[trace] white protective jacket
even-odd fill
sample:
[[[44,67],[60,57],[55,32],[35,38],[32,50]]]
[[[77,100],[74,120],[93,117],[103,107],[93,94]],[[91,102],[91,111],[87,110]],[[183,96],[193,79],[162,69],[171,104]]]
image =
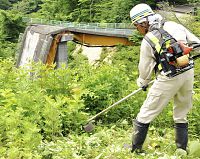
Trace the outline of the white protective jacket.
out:
[[[154,51],[148,42],[144,39],[142,40],[140,51],[140,60],[138,68],[139,70],[139,78],[137,79],[137,83],[139,87],[141,87],[147,84],[148,84],[151,79],[152,74],[154,70],[154,68],[156,64],[154,53],[153,51]],[[163,28],[165,30],[174,37],[177,41],[181,41],[184,43],[193,42],[200,43],[200,41],[195,35],[190,32],[183,26],[174,22],[170,21],[169,22],[165,22]]]
[[[194,71],[195,70],[191,69],[183,73],[172,78],[166,77],[168,76],[158,75],[155,81],[152,86],[149,90],[147,97],[142,106],[137,116],[137,120],[142,123],[149,123],[159,114],[172,98],[174,99],[173,118],[176,123],[187,123],[187,117],[186,119],[187,114],[192,106],[192,93],[194,77]],[[156,64],[156,62],[154,54],[153,49],[147,41],[144,38],[141,44],[140,55],[140,60],[138,68],[139,70],[139,78],[137,79],[137,83],[139,87],[146,85],[151,79],[152,73],[154,72],[154,68]],[[192,42],[200,43],[200,40],[183,26],[174,22],[165,22],[163,28],[165,30],[174,37],[177,41],[181,41],[185,43]]]

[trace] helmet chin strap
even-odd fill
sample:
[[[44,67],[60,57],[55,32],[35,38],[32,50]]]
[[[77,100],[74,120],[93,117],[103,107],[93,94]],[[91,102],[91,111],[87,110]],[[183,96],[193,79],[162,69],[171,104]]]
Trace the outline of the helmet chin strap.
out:
[[[144,30],[145,28],[145,33],[147,33],[149,29],[149,22],[147,20],[145,23]]]
[[[145,33],[149,32],[148,31],[148,28],[145,28]]]

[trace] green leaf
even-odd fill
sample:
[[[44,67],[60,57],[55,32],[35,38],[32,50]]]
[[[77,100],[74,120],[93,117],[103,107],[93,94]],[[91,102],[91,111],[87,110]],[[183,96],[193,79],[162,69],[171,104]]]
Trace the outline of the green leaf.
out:
[[[190,155],[194,156],[195,157],[200,157],[200,143],[197,141],[192,141],[190,144],[189,149]]]

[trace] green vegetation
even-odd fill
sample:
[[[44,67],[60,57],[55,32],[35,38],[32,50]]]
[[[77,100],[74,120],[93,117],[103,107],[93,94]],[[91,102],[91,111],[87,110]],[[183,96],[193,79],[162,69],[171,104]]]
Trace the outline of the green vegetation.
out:
[[[138,1],[140,0],[113,0],[109,1],[105,0],[0,0],[0,45],[2,46],[0,52],[0,57],[7,57],[14,56],[16,49],[15,45],[16,45],[19,35],[19,33],[23,32],[26,26],[23,20],[24,17],[28,17],[39,18],[49,20],[60,20],[74,22],[107,23],[130,23],[129,12],[133,5],[143,2],[147,3],[156,9],[156,2],[152,0]],[[173,0],[168,3],[173,4],[191,3],[196,4],[200,2],[197,0]],[[197,14],[196,19],[199,20],[199,12],[197,9]]]
[[[114,48],[104,48],[100,60],[93,66],[89,65],[86,58],[79,52],[74,53],[75,43],[68,43],[70,55],[68,68],[63,67],[55,70],[54,66],[48,67],[40,63],[33,63],[23,68],[16,68],[14,57],[17,51],[18,35],[24,31],[25,25],[22,20],[24,16],[56,19],[80,22],[129,22],[129,9],[139,1],[125,0],[98,1],[88,0],[69,0],[65,1],[61,0],[57,1],[53,0],[23,0],[19,1],[15,0],[0,0],[0,43],[0,153],[0,158],[4,159],[96,159],[112,159],[149,158],[153,159],[157,158],[161,159],[182,158],[196,159],[200,158],[200,127],[199,123],[200,115],[200,59],[196,60],[194,89],[195,93],[193,96],[194,100],[193,107],[189,115],[189,154],[187,155],[181,151],[176,151],[174,140],[172,113],[172,102],[168,105],[164,111],[151,125],[147,139],[144,146],[148,153],[139,155],[130,152],[130,149],[124,148],[124,144],[130,144],[132,132],[132,120],[138,112],[145,98],[147,92],[140,92],[122,103],[97,119],[95,123],[95,130],[90,133],[86,133],[82,127],[89,118],[130,93],[134,90],[138,88],[135,81],[138,75],[137,69],[139,54],[140,36],[134,33],[134,36],[130,38],[136,45],[127,47],[120,45]],[[190,22],[190,28],[196,35],[200,36],[199,21],[190,20],[186,21],[186,27]],[[155,5],[154,1],[148,0],[148,4]],[[105,61],[105,59],[109,59],[111,63]],[[197,15],[196,20],[200,19]]]
[[[100,116],[96,122],[96,128],[93,132],[89,133],[84,132],[82,125],[86,124],[87,119],[128,94],[137,88],[135,81],[137,74],[137,67],[139,46],[129,47],[118,46],[115,51],[112,58],[113,64],[100,63],[97,67],[89,66],[85,58],[79,54],[72,55],[74,60],[70,62],[68,69],[62,68],[56,70],[52,68],[47,67],[42,64],[31,64],[31,69],[25,68],[15,68],[12,60],[6,59],[0,61],[0,112],[1,116],[0,125],[1,126],[0,133],[0,157],[9,159],[22,158],[101,158],[157,158],[161,157],[166,158],[183,155],[183,152],[175,152],[173,125],[172,116],[172,103],[170,103],[163,113],[152,123],[147,140],[144,146],[148,154],[135,155],[137,154],[131,154],[129,149],[123,148],[123,145],[131,142],[132,126],[132,120],[139,110],[142,103],[145,98],[146,92],[141,92],[120,104],[104,115]],[[200,68],[197,64],[195,75],[196,73],[194,101],[194,107],[189,115],[190,125],[189,131],[190,137],[189,147],[190,153],[187,157],[193,159],[195,155],[199,157],[199,136],[200,129],[198,122],[200,111],[198,108],[200,103],[199,72]]]

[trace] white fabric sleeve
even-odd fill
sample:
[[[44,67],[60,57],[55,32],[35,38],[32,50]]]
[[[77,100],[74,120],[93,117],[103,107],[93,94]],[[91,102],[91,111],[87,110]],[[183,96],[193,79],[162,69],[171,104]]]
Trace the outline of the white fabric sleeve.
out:
[[[186,28],[183,26],[181,27],[183,27],[186,34],[187,41],[192,42],[200,43],[200,39],[198,38]]]
[[[143,39],[141,44],[140,53],[140,58],[138,68],[139,72],[139,76],[137,80],[137,85],[140,87],[142,87],[146,85],[150,82],[152,73],[154,70],[154,68],[156,64],[154,53],[153,49],[152,48],[148,42],[144,39]]]

